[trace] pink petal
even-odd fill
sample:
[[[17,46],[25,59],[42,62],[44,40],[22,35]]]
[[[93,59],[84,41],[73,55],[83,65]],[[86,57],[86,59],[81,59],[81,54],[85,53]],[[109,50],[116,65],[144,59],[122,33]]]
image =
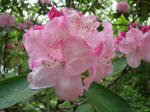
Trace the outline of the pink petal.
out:
[[[112,72],[113,65],[112,64],[110,60],[103,58],[98,59],[96,62],[95,60],[95,64],[92,65],[89,70],[89,77],[84,80],[84,89],[87,90],[88,90],[88,88],[93,81],[97,82],[98,83],[105,77]]]
[[[65,72],[66,72],[71,75],[76,74],[74,75],[85,72],[91,65],[94,61],[94,57],[95,58],[92,53],[92,49],[81,39],[77,37],[70,37],[70,38],[65,41],[64,40],[64,44],[63,49],[64,49],[63,53],[64,59],[66,62],[65,68]]]
[[[131,42],[126,40],[127,39],[122,39],[124,40],[121,40],[118,46],[119,50],[124,53],[127,54],[132,52],[136,50],[136,45],[135,44]]]
[[[94,78],[94,81],[98,83],[105,77],[112,72],[113,64],[112,66],[111,60],[104,58],[100,58],[102,59],[99,59],[96,66],[96,70]]]
[[[24,33],[23,41],[25,48],[28,53],[29,57],[32,61],[36,61],[36,60],[40,61],[40,60],[42,61],[43,59],[47,59],[49,55],[50,57],[51,55],[50,50],[47,46],[46,48],[46,44],[43,44],[41,33],[41,31],[37,30],[32,30],[30,31],[25,34]]]
[[[132,67],[136,68],[140,65],[141,61],[141,57],[140,57],[139,53],[134,51],[135,52],[133,52],[129,54],[128,53],[127,60],[128,64]]]
[[[60,12],[56,9],[54,5],[53,5],[51,9],[48,13],[48,16],[50,20],[53,20],[53,18],[61,16],[61,12]]]
[[[143,37],[143,34],[139,29],[133,28],[132,29],[128,31],[126,35],[126,39],[127,41],[136,45],[137,45],[139,41],[141,41]]]
[[[66,74],[60,74],[59,77],[58,83],[55,87],[55,92],[57,96],[61,99],[73,101],[77,99],[78,97],[78,96],[82,95],[83,89],[82,82],[80,76],[81,75],[71,76],[69,75],[71,74],[64,75]]]
[[[83,81],[84,83],[84,89],[87,90],[88,90],[89,86],[91,85],[94,80],[95,70],[96,64],[92,64],[94,65],[90,67],[88,71],[89,71],[89,77],[88,77]]]
[[[150,30],[148,33],[147,31],[144,35],[144,37],[142,41],[141,42],[140,50],[141,52],[140,53],[142,57],[142,59],[146,61],[146,62],[150,62]]]
[[[57,81],[58,74],[60,73],[62,69],[61,66],[57,65],[59,66],[46,67],[48,66],[41,66],[38,68],[33,69],[33,70],[28,76],[29,88],[34,89],[38,89],[50,87],[54,87],[56,85]]]

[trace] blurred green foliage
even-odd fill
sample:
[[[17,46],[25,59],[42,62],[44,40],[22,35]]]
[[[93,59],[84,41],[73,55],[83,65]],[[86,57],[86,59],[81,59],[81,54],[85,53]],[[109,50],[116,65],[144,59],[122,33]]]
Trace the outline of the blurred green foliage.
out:
[[[49,21],[46,16],[50,8],[53,4],[59,9],[66,6],[66,7],[73,8],[87,15],[90,14],[95,14],[98,18],[101,23],[105,20],[111,21],[113,28],[114,32],[114,36],[116,36],[119,30],[127,31],[127,24],[130,22],[135,22],[135,21],[144,25],[150,24],[150,0],[123,0],[129,3],[130,8],[130,12],[126,14],[121,14],[116,12],[114,8],[114,2],[118,2],[121,0],[56,0],[51,0],[51,4],[42,5],[38,0],[0,0],[0,14],[7,12],[16,17],[16,25],[8,34],[8,29],[4,29],[0,28],[0,74],[1,80],[11,77],[19,75],[27,75],[30,71],[28,67],[28,57],[22,45],[22,39],[24,31],[17,30],[17,24],[26,20],[31,20],[35,24],[41,24]],[[139,112],[150,112],[150,65],[143,62],[140,67],[136,69],[132,69],[126,65],[126,60],[117,58],[113,60],[114,66],[114,72],[104,79],[101,84],[109,88],[117,94],[122,97],[135,109]],[[50,112],[67,112],[97,112],[93,106],[87,103],[84,96],[79,98],[77,101],[73,102],[59,100],[54,93],[54,91],[51,87],[51,89],[42,90],[40,93],[15,105],[5,109],[3,109],[7,112]],[[6,42],[12,44],[14,49],[13,50],[5,49]],[[102,24],[99,29],[102,30]],[[15,46],[15,43],[18,43],[18,46]]]

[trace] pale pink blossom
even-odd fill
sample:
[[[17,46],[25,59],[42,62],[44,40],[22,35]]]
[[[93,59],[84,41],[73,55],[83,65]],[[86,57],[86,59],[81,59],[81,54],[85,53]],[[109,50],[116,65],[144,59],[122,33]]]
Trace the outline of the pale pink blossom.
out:
[[[44,5],[46,4],[50,4],[50,0],[40,0],[40,3]]]
[[[32,70],[32,72],[28,75],[29,87],[32,89],[37,89],[50,87],[54,87],[56,95],[61,99],[70,100],[75,100],[80,95],[82,95],[83,87],[81,77],[80,78],[81,73],[85,72],[94,62],[95,55],[94,57],[93,52],[93,51],[91,47],[81,38],[77,36],[70,34],[68,25],[65,20],[64,17],[59,17],[52,20],[52,21],[45,25],[43,30],[36,30],[32,29],[28,30],[27,31],[23,38],[23,42],[26,50],[27,50],[29,57],[29,65]]]
[[[121,1],[117,4],[116,9],[117,11],[121,13],[127,13],[130,9],[128,3],[123,1]]]
[[[14,26],[16,21],[15,17],[14,17],[7,13],[0,15],[0,27],[13,26]]]
[[[127,32],[126,37],[127,38],[124,38],[121,42],[120,40],[119,47],[120,51],[125,54],[127,54],[127,61],[130,66],[135,68],[139,66],[141,62],[141,60],[143,60],[147,62],[150,62],[150,48],[149,50],[150,46],[150,31],[149,31],[144,34],[139,30],[134,28],[133,28]]]
[[[61,16],[61,12],[60,12],[56,9],[54,5],[53,5],[51,9],[48,13],[48,16],[51,21],[53,18]]]

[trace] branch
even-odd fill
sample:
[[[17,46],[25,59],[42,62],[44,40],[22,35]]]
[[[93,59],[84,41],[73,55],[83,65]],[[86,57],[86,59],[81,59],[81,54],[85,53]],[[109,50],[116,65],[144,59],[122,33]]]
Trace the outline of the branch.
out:
[[[63,110],[68,110],[73,109],[73,112],[75,112],[75,111],[79,105],[80,106],[82,104],[86,103],[87,101],[88,100],[84,100],[81,102],[77,103],[74,105],[70,107],[65,107],[60,109]]]
[[[119,81],[123,75],[124,76],[131,68],[130,69],[127,65],[124,70],[118,75],[119,76],[115,78],[117,79],[115,79],[110,83],[106,86],[109,88]]]

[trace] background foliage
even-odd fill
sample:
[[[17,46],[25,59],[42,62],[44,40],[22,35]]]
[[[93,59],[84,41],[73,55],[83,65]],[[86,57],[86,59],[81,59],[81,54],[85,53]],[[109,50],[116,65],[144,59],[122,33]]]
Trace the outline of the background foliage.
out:
[[[25,88],[24,84],[22,80],[26,80],[25,77],[30,71],[27,63],[28,57],[22,45],[22,38],[24,31],[18,30],[17,28],[17,24],[26,20],[31,20],[35,24],[40,24],[48,22],[47,13],[53,3],[58,9],[65,7],[73,8],[87,15],[90,14],[94,14],[98,16],[100,22],[103,22],[105,20],[111,21],[114,31],[114,36],[116,36],[119,30],[127,31],[127,26],[129,22],[137,22],[146,25],[150,24],[150,0],[124,0],[129,3],[130,8],[130,12],[126,14],[121,14],[116,12],[115,9],[116,2],[119,2],[119,0],[57,0],[51,0],[51,4],[42,5],[38,0],[0,0],[0,14],[7,12],[16,17],[17,23],[11,32],[8,33],[8,29],[5,29],[5,32],[1,27],[0,32],[0,81],[0,107],[3,105],[7,105],[7,108],[3,109],[7,112],[54,112],[58,111],[59,112],[96,112],[99,110],[89,103],[85,97],[87,95],[80,97],[77,101],[73,102],[59,100],[54,93],[53,88],[47,89],[40,91],[32,91]],[[150,65],[143,62],[137,69],[133,69],[128,66],[124,57],[120,59],[116,57],[113,61],[114,65],[114,69],[112,73],[105,78],[101,83],[104,86],[108,88],[120,96],[124,98],[131,106],[133,108],[138,112],[150,112]],[[19,96],[15,93],[13,97],[15,105],[11,104],[3,103],[12,95],[14,90],[11,88],[4,88],[4,86],[8,86],[13,77],[18,75],[22,78],[19,80],[14,80],[19,82],[17,85],[18,89],[16,93],[22,92],[22,96]],[[12,44],[14,48],[13,50],[6,49],[6,43]],[[26,92],[30,92],[29,96],[33,97],[27,99]],[[16,99],[23,102],[15,104]],[[15,42],[19,44],[18,46],[15,46]],[[7,97],[4,97],[3,94],[7,94]],[[98,29],[101,30],[102,26]],[[36,95],[32,96],[34,93]]]

